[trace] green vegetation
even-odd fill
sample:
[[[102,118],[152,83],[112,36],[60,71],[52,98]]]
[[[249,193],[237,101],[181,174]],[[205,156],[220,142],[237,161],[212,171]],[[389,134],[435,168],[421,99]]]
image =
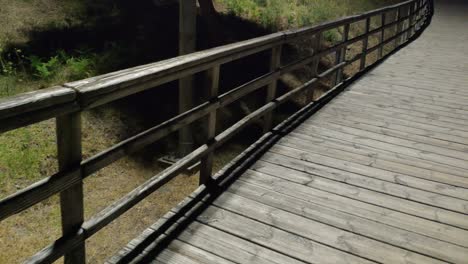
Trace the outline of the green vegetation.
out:
[[[331,20],[337,18],[354,14],[377,8],[389,4],[399,2],[398,0],[215,0],[225,6],[228,11],[237,15],[256,22],[267,28],[274,30],[279,30],[291,28],[296,28]]]

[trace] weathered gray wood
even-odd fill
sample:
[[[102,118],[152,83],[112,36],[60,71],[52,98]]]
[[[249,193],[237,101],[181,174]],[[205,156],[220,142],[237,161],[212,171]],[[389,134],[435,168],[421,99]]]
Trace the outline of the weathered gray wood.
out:
[[[333,134],[335,137],[367,146],[391,151],[392,152],[398,153],[438,163],[466,170],[468,168],[468,164],[464,160],[448,157],[443,155],[405,146],[397,145],[378,140],[368,138],[357,135],[352,135],[338,131],[339,130],[334,129],[319,127],[315,125],[311,125],[306,128],[314,133],[318,132],[325,134]]]
[[[287,167],[280,166],[284,168],[276,167],[277,172],[275,176],[284,178],[287,177],[293,178],[293,175],[299,175],[303,177],[300,183],[317,189],[354,199],[404,213],[409,214],[430,220],[448,224],[464,229],[468,229],[468,225],[466,221],[467,216],[463,213],[459,213],[420,203],[380,192],[367,189],[337,181],[309,174],[308,173],[319,166],[311,166],[304,162],[296,161],[273,154],[267,156],[261,160],[274,164],[279,165],[283,162],[287,161],[291,161]],[[329,171],[321,170],[321,176],[327,174],[336,179],[339,175],[331,176],[337,170]],[[304,169],[291,169],[290,166],[294,161],[297,166],[303,165]],[[341,177],[345,177],[347,173],[341,173]],[[283,175],[279,175],[280,170]]]
[[[336,58],[335,65],[342,63],[346,58],[347,50],[348,46],[344,46],[335,54]],[[345,42],[349,39],[350,24],[345,24],[344,27],[342,37],[342,41]],[[344,69],[342,68],[336,71],[336,78],[334,82],[335,86],[336,85],[342,82]]]
[[[26,188],[0,200],[0,221],[13,215],[19,213],[44,200],[58,193],[62,192],[79,183],[83,180],[79,169],[76,170],[59,173],[37,182]]]
[[[318,32],[313,36],[311,46],[314,55],[320,53],[323,40],[323,32]],[[310,66],[311,70],[311,76],[318,76],[318,71],[321,58],[322,57],[317,57],[312,61]],[[314,93],[315,87],[312,87],[307,94],[307,102],[312,102],[314,99]]]
[[[427,143],[423,143],[418,140],[411,139],[399,137],[392,135],[387,135],[381,131],[373,132],[367,130],[360,127],[356,127],[341,123],[335,124],[339,122],[325,122],[317,121],[314,125],[320,126],[322,128],[330,129],[336,131],[364,138],[371,139],[392,144],[399,146],[411,148],[418,150],[425,151],[431,154],[435,154],[441,157],[441,161],[447,159],[453,160],[451,158],[462,160],[467,160],[468,158],[467,154],[462,150],[453,150],[448,148],[444,146],[436,146],[435,144]],[[309,124],[305,124],[304,127],[305,127]]]
[[[384,50],[385,26],[387,22],[386,19],[386,14],[384,11],[381,16],[381,22],[382,28],[380,36],[379,47],[378,55],[380,59],[381,57],[382,59]]]
[[[0,99],[0,120],[2,120],[13,116],[17,116],[25,113],[30,114],[35,111],[52,106],[72,102],[76,99],[76,94],[74,90],[67,88],[57,86],[51,88],[25,93],[10,97]]]
[[[220,197],[216,203],[224,203],[225,199],[233,198],[228,202],[238,201],[242,205],[242,200],[234,196],[238,195],[299,216],[305,218],[361,235],[372,238],[378,241],[390,244],[397,247],[400,247],[430,256],[442,259],[451,259],[456,262],[468,257],[465,248],[425,236],[410,232],[349,214],[338,211],[322,206],[265,189],[255,185],[246,182],[235,185],[228,190],[234,195],[224,195]],[[389,253],[396,259],[398,255],[406,251],[397,248],[389,247],[389,251],[382,253],[376,253],[385,257]],[[381,248],[376,244],[371,248]]]
[[[181,262],[178,258],[183,258],[187,259],[193,263],[219,264],[234,264],[234,262],[229,261],[222,257],[215,255],[186,243],[179,240],[176,240],[169,244],[167,248],[160,253],[156,259],[168,264],[171,263],[190,263],[188,262]],[[169,257],[164,255],[169,254]]]
[[[328,119],[333,117],[325,113],[324,114],[316,117],[319,122],[321,121],[334,123],[348,126],[353,128],[362,129],[366,131],[377,133],[382,133],[385,135],[404,139],[408,139],[413,141],[444,148],[458,151],[465,152],[468,150],[468,144],[462,144],[445,140],[443,140],[422,135],[408,133],[397,130],[388,129],[384,127],[375,126],[367,123],[372,123],[372,121],[364,122],[360,122],[360,118],[349,117],[348,120],[337,117],[332,119]]]
[[[310,239],[292,234],[288,232],[263,223],[258,222],[253,220],[225,210],[213,207],[209,207],[196,219],[207,225],[238,236],[244,237],[248,240],[258,244],[264,247],[267,247],[287,255],[291,255],[300,260],[310,263],[373,263],[367,260],[318,243]]]
[[[409,177],[410,181],[415,181],[419,183],[407,184],[407,186],[413,186],[417,188],[424,189],[425,184],[429,185],[426,190],[464,199],[468,196],[467,192],[468,184],[468,178],[461,177],[444,173],[437,173],[437,172],[387,160],[375,155],[369,154],[372,152],[362,151],[359,149],[352,149],[345,146],[340,148],[332,144],[322,144],[319,139],[315,141],[310,141],[306,140],[307,136],[302,136],[294,133],[290,138],[286,138],[277,144],[334,158],[337,158],[351,162],[355,162],[373,168],[377,168],[385,170],[381,176],[390,174],[385,171],[393,172],[393,177],[403,176],[403,178],[409,178],[406,176],[412,176],[423,179],[419,185],[420,180]],[[350,152],[343,151],[342,149],[350,149]],[[398,181],[394,181],[394,177],[391,181],[398,183]],[[400,183],[406,183],[404,180]]]
[[[281,65],[282,45],[280,45],[275,47],[271,50],[270,65],[270,72],[273,72],[279,69]],[[275,99],[277,90],[277,85],[278,81],[274,80],[269,84],[267,88],[266,103],[268,103]],[[264,126],[263,128],[265,134],[267,132],[271,129],[273,120],[273,113],[270,113],[264,116]]]
[[[72,89],[61,87],[54,87],[46,89],[40,90],[0,99],[0,133],[15,129],[51,118],[79,110],[79,106],[76,102],[76,92]]]
[[[368,46],[369,38],[367,34],[369,33],[371,25],[371,19],[369,16],[366,20],[365,31],[366,38],[363,41],[362,48],[362,52],[360,65],[360,69],[361,71],[365,69],[366,65],[367,58],[368,52]]]
[[[328,112],[343,116],[355,116],[363,119],[370,120],[367,122],[379,122],[380,126],[388,128],[392,128],[403,131],[418,131],[424,135],[430,135],[434,134],[437,138],[443,139],[464,144],[467,142],[466,132],[461,130],[439,126],[427,122],[425,123],[415,122],[423,120],[409,120],[401,118],[402,116],[397,117],[391,114],[374,109],[370,111],[365,111],[368,109],[361,109],[358,107],[351,108],[337,103],[333,103],[335,104],[327,106]]]
[[[302,184],[308,180],[306,173],[296,172],[288,176],[290,178],[274,176],[285,170],[280,166],[260,161],[252,168],[255,169],[247,172],[230,188],[234,191],[240,189],[244,189],[246,184],[254,185],[276,193],[292,197],[311,204],[347,214],[380,223],[409,232],[414,233],[466,247],[468,231],[447,225],[443,223],[439,223],[386,208],[367,203],[314,188],[309,187]]]
[[[81,138],[81,113],[75,113],[60,117],[59,116],[56,120],[58,162],[60,171],[67,171],[79,167],[82,159]],[[84,220],[84,208],[83,183],[82,180],[60,193],[60,203],[62,222],[62,230],[63,236],[70,236],[79,231]],[[85,247],[84,243],[68,251],[65,255],[64,262],[68,264],[84,264],[86,261]]]
[[[220,66],[214,68],[210,71],[207,74],[206,80],[208,93],[208,97],[211,101],[218,96],[220,72]],[[208,184],[212,180],[211,176],[212,176],[213,163],[214,153],[212,152],[202,159],[200,167],[200,184]],[[209,142],[214,139],[216,132],[216,125],[217,111],[213,110],[207,118],[206,125],[206,141]]]
[[[291,234],[322,242],[322,243],[349,253],[382,263],[402,262],[405,259],[416,262],[437,263],[443,263],[434,259],[401,249],[378,241],[354,234],[314,220],[276,208],[248,199],[229,193],[225,193],[212,203],[219,207],[243,216],[247,216],[265,224],[271,225],[291,233]],[[463,260],[463,253],[459,255],[457,261]],[[368,250],[371,246],[374,250]],[[354,246],[349,247],[350,243]]]
[[[443,164],[437,162],[431,161],[386,149],[379,146],[369,146],[356,143],[347,139],[341,139],[335,135],[329,135],[329,133],[323,133],[319,131],[316,131],[312,133],[308,132],[304,133],[298,129],[295,132],[294,137],[304,138],[312,142],[311,137],[316,137],[320,142],[325,140],[336,148],[353,152],[354,149],[364,150],[370,153],[371,156],[385,156],[386,159],[403,164],[427,169],[435,173],[439,172],[450,175],[466,178],[466,170]]]
[[[179,1],[179,55],[184,55],[192,53],[196,51],[196,40],[197,18],[196,20],[197,12],[197,4],[196,0],[187,0],[183,1]],[[179,79],[179,98],[178,102],[179,114],[186,112],[193,108],[194,93],[193,89],[194,85],[194,80],[193,76],[187,76]],[[179,131],[178,154],[181,158],[192,151],[194,142],[193,143],[192,131],[189,124]]]
[[[198,222],[192,222],[178,238],[192,245],[195,245],[211,253],[221,256],[237,263],[250,263],[267,264],[272,263],[281,264],[286,263],[297,264],[304,263],[295,259],[260,246],[238,237],[229,234]]]
[[[348,185],[360,187],[409,200],[443,208],[461,213],[466,214],[465,206],[467,205],[468,201],[435,193],[430,191],[420,190],[427,189],[424,185],[435,186],[429,181],[425,181],[416,179],[403,175],[397,175],[374,168],[369,168],[360,164],[343,161],[325,156],[306,152],[291,148],[278,145],[274,147],[268,155],[265,155],[265,161],[269,161],[275,163],[283,162],[283,166],[293,169],[297,167],[297,170],[306,172],[313,171],[314,174],[334,181],[347,183]],[[463,190],[459,190],[459,195],[466,199]],[[412,181],[420,184],[421,189],[415,188],[416,183],[411,183]],[[443,188],[449,188],[446,185],[438,184]],[[407,181],[411,187],[407,187],[405,183]],[[394,176],[392,180],[391,176]]]

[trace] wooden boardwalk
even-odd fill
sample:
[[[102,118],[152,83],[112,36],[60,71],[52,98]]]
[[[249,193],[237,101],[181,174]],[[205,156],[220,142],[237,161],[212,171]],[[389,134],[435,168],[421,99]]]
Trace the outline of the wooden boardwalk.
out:
[[[349,88],[270,149],[224,192],[216,199],[169,243],[166,248],[150,259],[157,263],[366,263],[468,263],[468,60],[468,4],[461,1],[438,1],[432,25],[420,38],[399,52]],[[126,247],[129,251],[140,240],[154,231],[154,226]]]

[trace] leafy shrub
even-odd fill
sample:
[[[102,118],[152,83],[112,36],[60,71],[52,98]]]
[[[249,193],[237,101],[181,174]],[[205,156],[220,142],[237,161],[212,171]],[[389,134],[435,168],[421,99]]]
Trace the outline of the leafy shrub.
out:
[[[49,59],[45,61],[37,56],[33,56],[35,55],[29,57],[31,67],[33,70],[34,77],[35,76],[41,79],[48,79],[54,76],[59,68],[60,66],[60,61],[58,56],[54,56]]]
[[[78,58],[70,57],[72,58],[67,59],[66,62],[66,66],[69,67],[70,71],[70,78],[75,79],[79,79],[89,77],[91,74],[91,67],[93,64],[93,62],[91,58],[84,57]]]

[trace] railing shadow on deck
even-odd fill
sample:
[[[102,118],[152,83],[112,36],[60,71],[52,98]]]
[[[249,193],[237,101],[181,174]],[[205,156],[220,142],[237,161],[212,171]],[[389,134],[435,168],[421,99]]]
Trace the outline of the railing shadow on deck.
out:
[[[201,161],[199,195],[195,195],[161,220],[162,226],[167,228],[188,212],[198,207],[200,199],[191,199],[198,197],[215,197],[232,178],[248,164],[286,133],[330,100],[350,83],[419,36],[430,23],[433,11],[433,0],[411,0],[399,4],[315,26],[281,32],[241,42],[87,79],[17,96],[0,101],[0,133],[52,118],[56,118],[59,172],[1,200],[0,205],[0,221],[27,209],[55,194],[60,194],[63,236],[30,258],[27,263],[50,263],[65,255],[66,263],[85,263],[85,241],[90,237],[196,162]],[[160,85],[201,72],[205,74],[208,84],[205,88],[210,98],[202,104],[163,123],[121,142],[110,148],[82,162],[81,147],[81,112]],[[85,222],[83,214],[83,180],[119,159],[144,147],[198,120],[204,119],[206,143],[170,167],[147,181],[90,219]],[[270,72],[223,94],[218,93],[220,66],[229,62],[267,50],[271,51]],[[223,170],[212,177],[213,154],[215,150],[248,125],[263,118],[265,135]],[[217,111],[251,93],[264,87],[268,90],[264,105],[218,135],[215,134]],[[334,88],[293,115],[277,127],[272,128],[273,111],[299,94],[313,90],[319,80],[332,76]],[[276,96],[277,82],[280,76],[311,63],[316,76],[302,85],[280,96]],[[314,38],[314,54],[286,65],[281,64],[282,46],[296,39]],[[325,47],[319,44],[325,31],[338,28],[343,29],[343,38],[337,45]],[[319,59],[329,54],[335,54],[336,61],[334,66],[323,72],[317,73]],[[366,28],[364,34],[349,39],[350,24],[365,21]],[[346,79],[343,73],[345,67],[360,60],[360,72]],[[346,59],[347,47],[362,41],[362,52],[350,59]],[[379,33],[380,41],[378,45],[368,49],[369,36]],[[370,64],[366,61],[368,53],[378,52],[379,60]],[[385,22],[376,28],[370,27],[373,17]],[[147,239],[138,246],[142,250],[155,241]],[[393,50],[384,56],[385,45],[393,45]],[[137,254],[137,250],[126,255],[121,259],[127,259]],[[392,21],[388,21],[389,13],[396,14]],[[392,37],[385,38],[387,31],[393,31]]]

